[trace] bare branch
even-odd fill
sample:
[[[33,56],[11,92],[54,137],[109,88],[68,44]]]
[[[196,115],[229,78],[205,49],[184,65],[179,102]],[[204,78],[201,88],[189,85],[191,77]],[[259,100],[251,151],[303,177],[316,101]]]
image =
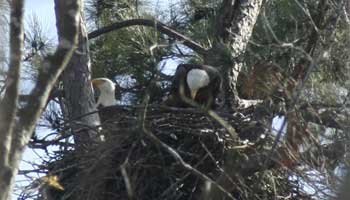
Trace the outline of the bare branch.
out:
[[[56,0],[55,3],[56,18],[58,27],[58,34],[61,36],[57,50],[52,56],[47,56],[44,60],[44,64],[42,69],[39,73],[38,79],[34,88],[31,92],[28,102],[18,112],[18,120],[12,134],[7,131],[2,133],[7,138],[7,143],[11,142],[11,145],[7,145],[7,152],[8,156],[1,154],[2,158],[1,161],[5,160],[7,163],[1,162],[1,166],[6,164],[9,166],[0,167],[0,200],[7,200],[11,190],[14,177],[17,172],[19,162],[25,146],[28,142],[37,121],[45,105],[51,90],[59,75],[63,70],[68,62],[77,44],[78,23],[78,19],[81,4],[81,0],[71,1],[64,1]],[[13,27],[17,35],[11,33],[11,37],[15,37],[16,42],[12,53],[14,57],[12,69],[14,73],[10,76],[15,77],[14,82],[18,76],[20,59],[21,57],[20,49],[22,41],[21,32],[22,20],[21,20],[23,4],[23,0],[13,0],[12,5],[14,16],[10,18],[17,27]],[[8,88],[5,98],[15,98],[12,103],[16,105],[18,96],[16,83]],[[14,114],[10,120],[16,120]],[[13,107],[11,112],[16,112]],[[3,144],[4,140],[0,142]]]
[[[108,26],[99,29],[91,32],[88,34],[88,38],[91,39],[95,38],[103,34],[123,28],[138,25],[153,27],[160,32],[169,36],[175,38],[180,41],[186,46],[190,48],[199,54],[203,55],[207,53],[208,50],[197,43],[191,39],[177,32],[171,28],[164,24],[154,19],[153,20],[145,19],[129,19],[131,20],[126,20],[121,22],[117,22]]]
[[[12,188],[12,180],[17,169],[11,166],[11,159],[10,155],[11,147],[11,140],[13,140],[13,126],[15,122],[15,117],[17,109],[18,91],[19,80],[20,74],[20,60],[22,53],[21,51],[23,42],[23,6],[24,4],[22,0],[13,0],[11,5],[10,34],[10,63],[7,80],[8,85],[7,86],[4,98],[0,101],[0,181],[0,199],[4,200],[8,199],[10,192]]]
[[[21,129],[32,129],[35,124],[36,119],[39,117],[44,107],[49,96],[51,90],[57,79],[59,75],[63,70],[69,61],[74,49],[76,48],[77,40],[78,27],[79,23],[78,17],[80,6],[79,1],[72,3],[60,1],[55,0],[55,4],[56,14],[56,19],[58,23],[58,34],[61,35],[57,50],[52,56],[48,56],[44,59],[43,64],[43,68],[39,73],[37,82],[34,88],[30,94],[28,101],[24,108],[20,110],[20,114],[21,124],[20,122]],[[72,13],[74,14],[67,14],[67,12]],[[73,23],[66,23],[71,22]]]
[[[10,37],[10,64],[8,74],[6,81],[6,89],[4,97],[0,104],[0,157],[0,163],[6,166],[9,162],[9,151],[11,147],[10,143],[12,139],[12,131],[16,113],[17,109],[18,93],[18,89],[20,74],[20,64],[22,53],[21,51],[23,47],[23,0],[13,0],[11,8]]]

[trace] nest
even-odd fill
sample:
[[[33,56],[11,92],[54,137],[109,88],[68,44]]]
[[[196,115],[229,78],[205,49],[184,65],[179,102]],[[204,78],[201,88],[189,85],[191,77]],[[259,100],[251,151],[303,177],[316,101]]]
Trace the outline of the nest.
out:
[[[113,199],[123,200],[127,199],[158,200],[178,200],[201,199],[205,182],[201,176],[186,168],[170,151],[174,150],[181,157],[184,162],[208,178],[214,180],[222,173],[222,167],[225,162],[225,154],[234,144],[226,128],[203,112],[195,109],[186,109],[164,108],[160,106],[138,107],[115,106],[100,110],[103,128],[101,132],[105,137],[106,141],[89,147],[84,151],[72,151],[49,165],[49,170],[60,178],[60,182],[66,190],[60,191],[50,187],[43,193],[51,199],[102,199],[106,200]],[[254,129],[249,129],[249,116],[238,115],[234,113],[218,112],[219,116],[233,126],[244,140],[249,136],[251,140],[258,141],[257,128],[264,131],[262,127],[255,124]],[[151,134],[161,141],[166,147],[156,143],[148,134]],[[252,183],[260,177],[247,177],[247,181]],[[241,196],[241,191],[237,188],[237,197]]]

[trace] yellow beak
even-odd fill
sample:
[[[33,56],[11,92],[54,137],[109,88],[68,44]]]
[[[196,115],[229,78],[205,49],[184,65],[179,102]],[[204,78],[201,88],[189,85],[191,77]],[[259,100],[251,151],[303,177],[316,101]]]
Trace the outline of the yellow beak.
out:
[[[198,91],[199,90],[192,90],[191,93],[191,98],[194,100]]]

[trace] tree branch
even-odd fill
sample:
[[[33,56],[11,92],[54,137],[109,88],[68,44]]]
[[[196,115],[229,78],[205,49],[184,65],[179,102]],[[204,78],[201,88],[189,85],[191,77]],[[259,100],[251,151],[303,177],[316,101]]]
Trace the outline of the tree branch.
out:
[[[70,59],[74,49],[76,48],[78,31],[79,20],[80,1],[69,2],[63,1],[55,0],[55,5],[56,17],[58,29],[58,33],[61,37],[56,52],[52,55],[46,57],[43,62],[42,70],[39,72],[38,79],[34,88],[31,92],[26,105],[21,109],[19,114],[21,121],[20,125],[22,129],[31,129],[35,124],[36,119],[39,117],[43,109],[51,91],[58,77],[64,69]]]
[[[234,180],[240,179],[242,177],[247,177],[251,176],[255,173],[282,167],[286,167],[291,168],[302,165],[305,166],[305,165],[309,166],[314,169],[319,169],[323,168],[324,163],[323,162],[325,159],[330,160],[337,160],[341,159],[344,155],[346,151],[344,148],[339,148],[339,146],[345,145],[338,142],[334,142],[334,143],[319,147],[317,151],[311,153],[309,152],[300,153],[297,155],[291,155],[285,147],[281,147],[279,148],[271,154],[268,152],[259,152],[250,155],[241,160],[237,164],[237,154],[235,150],[231,150],[232,152],[227,152],[229,156],[230,160],[225,161],[232,164],[225,166],[225,172],[230,175],[223,174],[218,178],[216,182],[221,185],[230,192],[230,188],[232,188],[232,180],[229,179],[230,177]],[[221,199],[226,194],[222,194],[222,192],[216,189],[212,191],[211,195],[212,199]],[[285,165],[287,164],[291,166]]]
[[[10,135],[8,130],[5,132],[0,132],[1,135],[6,137],[6,154],[0,154],[0,200],[7,200],[11,192],[14,178],[17,173],[19,163],[24,150],[25,145],[28,143],[36,123],[42,112],[52,88],[58,77],[65,67],[69,60],[77,44],[78,20],[81,2],[80,0],[68,1],[55,0],[55,5],[56,17],[58,29],[58,33],[61,37],[58,47],[54,55],[46,57],[43,62],[43,67],[39,73],[37,81],[30,95],[28,102],[19,110],[16,118],[15,114],[16,108],[12,108],[10,117],[13,122],[17,121],[12,133]],[[16,78],[12,81],[17,82],[10,86],[6,92],[4,99],[10,99],[15,107],[18,99],[18,91],[19,67],[21,55],[20,50],[23,36],[22,29],[17,27],[23,27],[22,18],[23,0],[13,0],[11,5],[13,9],[13,16],[11,13],[11,21],[13,20],[13,27],[11,26],[14,32],[11,36],[11,42],[14,41],[11,47],[11,59],[13,58],[10,70],[12,74],[10,78]],[[2,145],[5,141],[0,141]],[[15,37],[13,41],[12,37]]]
[[[9,153],[11,146],[13,123],[14,125],[16,110],[17,112],[18,90],[20,74],[20,64],[22,53],[24,32],[23,34],[23,0],[13,0],[11,5],[10,30],[10,61],[8,73],[6,81],[6,91],[0,105],[0,167],[4,167],[9,164]]]
[[[154,19],[155,20],[143,19],[129,19],[131,20],[126,20],[121,22],[117,22],[113,24],[104,27],[97,30],[93,31],[88,34],[88,38],[91,39],[95,38],[103,34],[123,28],[138,25],[152,27],[159,31],[160,32],[167,35],[167,36],[175,38],[183,43],[183,44],[199,54],[204,55],[206,54],[208,50],[189,38],[176,31],[164,24]]]
[[[23,46],[23,6],[24,4],[22,0],[13,0],[11,5],[10,28],[10,62],[7,79],[8,83],[4,97],[0,103],[0,181],[0,200],[4,200],[8,199],[12,186],[13,179],[16,169],[14,169],[10,162],[11,141],[13,140],[13,129],[15,121],[15,117],[17,109],[18,93],[18,89],[20,74],[20,62],[22,54],[21,50]]]

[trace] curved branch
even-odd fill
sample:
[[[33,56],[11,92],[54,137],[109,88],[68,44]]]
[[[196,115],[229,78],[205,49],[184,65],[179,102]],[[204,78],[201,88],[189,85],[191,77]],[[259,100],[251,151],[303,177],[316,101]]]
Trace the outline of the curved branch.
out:
[[[103,34],[108,33],[112,31],[127,27],[134,26],[138,25],[143,26],[153,27],[160,32],[167,35],[168,36],[176,39],[182,42],[183,44],[199,54],[203,55],[207,53],[208,49],[205,48],[191,39],[174,30],[166,25],[156,20],[142,19],[129,19],[131,20],[127,20],[119,22],[114,23],[96,30],[89,33],[88,36],[89,39],[93,39]]]

